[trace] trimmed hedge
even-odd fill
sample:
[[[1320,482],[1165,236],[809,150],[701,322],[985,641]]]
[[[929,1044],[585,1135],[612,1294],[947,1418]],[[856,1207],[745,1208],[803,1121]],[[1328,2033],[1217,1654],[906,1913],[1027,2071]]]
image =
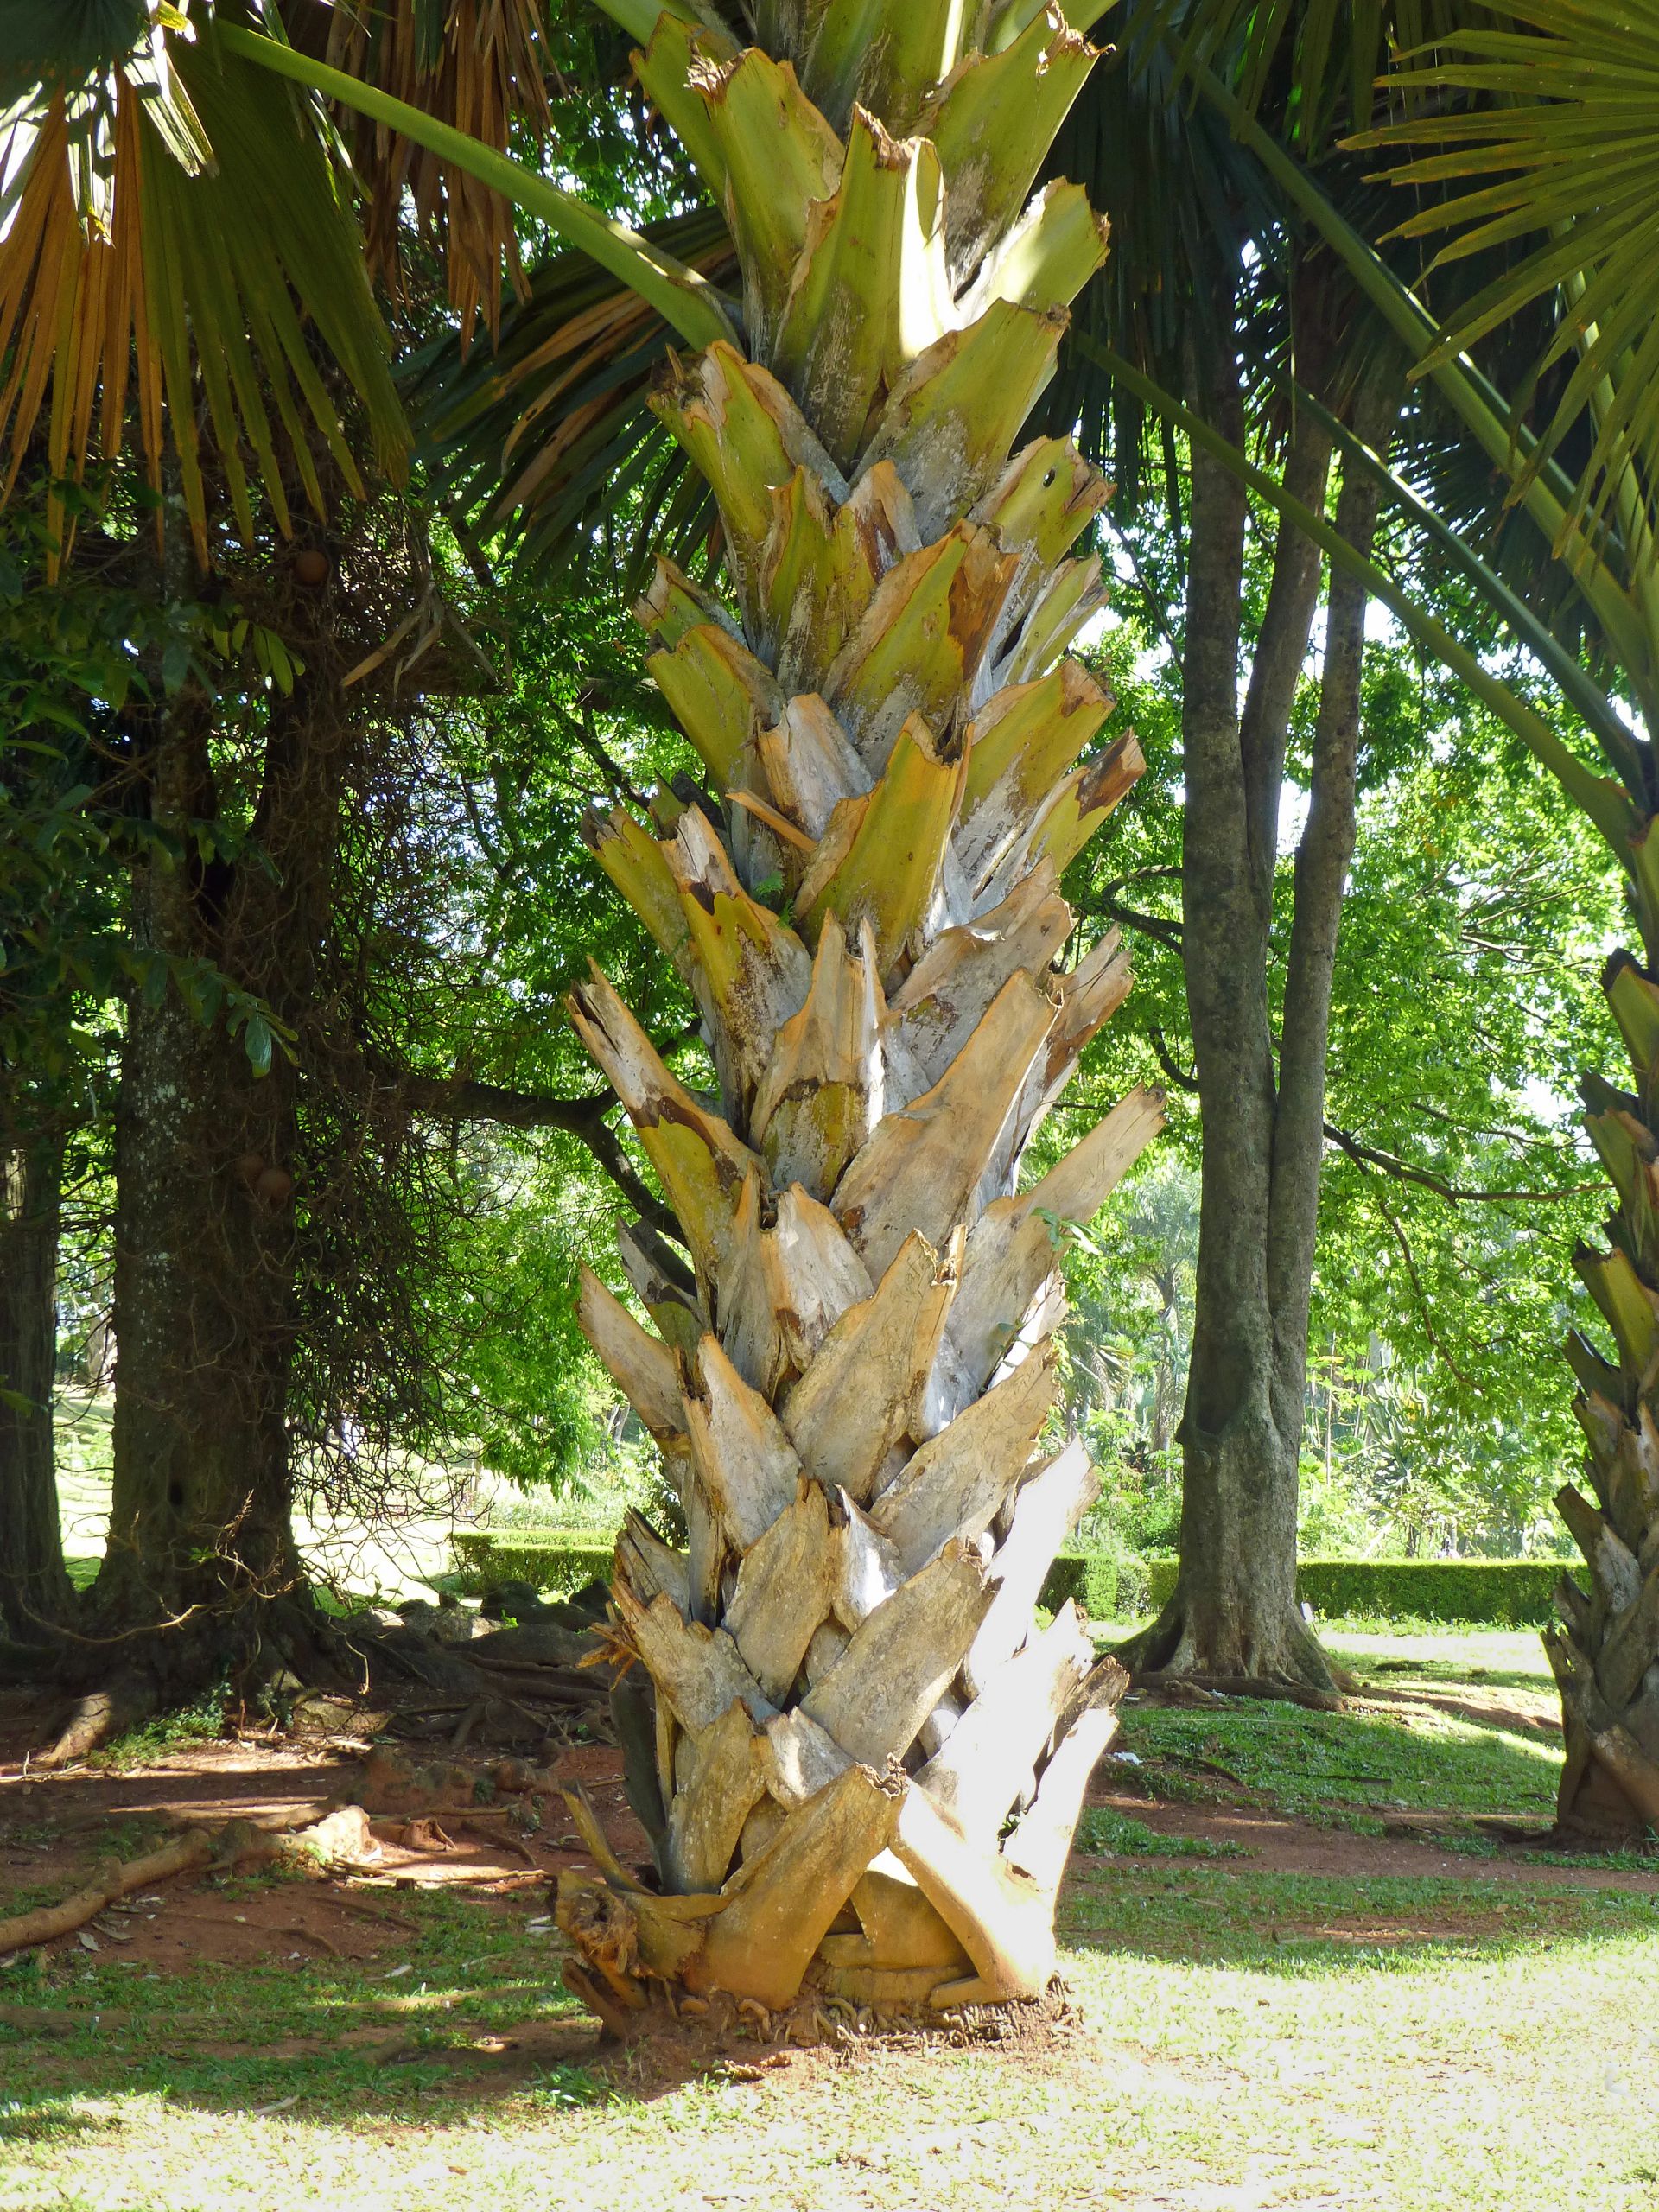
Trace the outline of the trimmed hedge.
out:
[[[1565,1561],[1508,1559],[1315,1559],[1302,1560],[1297,1572],[1297,1596],[1325,1618],[1411,1618],[1516,1627],[1541,1626],[1553,1617],[1552,1593],[1566,1566]],[[1173,1590],[1179,1562],[1171,1557],[1148,1562],[1151,1606],[1160,1609]]]
[[[508,1530],[455,1532],[451,1540],[467,1594],[478,1594],[505,1581],[524,1581],[543,1593],[566,1594],[594,1580],[610,1580],[615,1538],[596,1531],[529,1531]]]
[[[1116,1618],[1119,1587],[1119,1560],[1115,1555],[1067,1550],[1057,1555],[1041,1587],[1038,1603],[1051,1613],[1057,1612],[1070,1598],[1086,1618],[1111,1620]]]
[[[1320,1616],[1419,1619],[1517,1627],[1542,1626],[1552,1616],[1552,1594],[1565,1562],[1520,1560],[1389,1560],[1308,1559],[1298,1565],[1297,1594]],[[473,1595],[502,1580],[521,1580],[549,1593],[564,1593],[611,1574],[613,1539],[598,1531],[501,1531],[456,1532],[452,1541],[466,1588]],[[1088,1618],[1102,1621],[1162,1607],[1173,1589],[1178,1567],[1175,1558],[1139,1559],[1067,1549],[1056,1556],[1038,1600],[1052,1614],[1071,1598]]]
[[[521,1580],[543,1592],[566,1592],[595,1578],[609,1580],[614,1541],[597,1532],[526,1531],[508,1530],[456,1532],[451,1540],[467,1594],[477,1594],[495,1583]],[[1056,1557],[1038,1601],[1052,1613],[1071,1598],[1086,1617],[1113,1618],[1120,1591],[1120,1560],[1108,1554],[1067,1551]],[[1140,1562],[1122,1562],[1132,1580]]]

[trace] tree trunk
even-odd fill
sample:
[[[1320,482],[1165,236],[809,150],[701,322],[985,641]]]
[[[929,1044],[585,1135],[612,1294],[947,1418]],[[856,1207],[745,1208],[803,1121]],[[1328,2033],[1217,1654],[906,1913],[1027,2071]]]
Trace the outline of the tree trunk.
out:
[[[251,1065],[245,1040],[223,1017],[200,1020],[173,987],[156,996],[135,993],[130,1009],[117,1114],[114,1308],[117,1365],[112,1510],[108,1551],[93,1595],[101,1631],[124,1637],[124,1664],[139,1662],[171,1696],[264,1661],[272,1639],[302,1627],[310,1610],[292,1540],[287,1399],[295,1334],[299,1072],[280,1048],[264,1075]],[[181,864],[147,863],[134,880],[134,931],[137,943],[182,963],[207,962],[292,1026],[302,1018],[330,909],[340,806],[339,667],[323,605],[297,645],[306,671],[267,709],[248,861],[195,861],[188,834]],[[158,718],[147,764],[153,818],[175,830],[217,819],[207,701],[188,692]]]
[[[1128,983],[1115,942],[1058,969],[1072,924],[1057,876],[1139,772],[1132,739],[1089,753],[1109,704],[1064,648],[1098,601],[1099,560],[1065,561],[1104,493],[1068,441],[1010,448],[1051,368],[1069,302],[1104,254],[1081,193],[1052,185],[1026,210],[1028,183],[1094,56],[1040,15],[996,56],[957,51],[970,11],[940,16],[889,3],[878,24],[777,10],[779,61],[662,16],[639,73],[728,212],[742,266],[749,357],[723,342],[673,369],[655,404],[719,503],[728,601],[663,562],[639,611],[658,646],[651,665],[721,798],[696,804],[658,794],[654,837],[620,811],[591,828],[595,851],[692,990],[720,1090],[715,1101],[683,1089],[602,977],[575,994],[573,1018],[624,1104],[688,1238],[692,1271],[629,1231],[623,1258],[657,1335],[588,1276],[582,1310],[590,1339],[658,1441],[685,1511],[683,1552],[636,1520],[618,1544],[616,1617],[655,1690],[654,1888],[620,1867],[588,1828],[604,1878],[563,1878],[559,1916],[583,1958],[575,1985],[620,2022],[664,1984],[772,2008],[836,1997],[887,2010],[1009,2001],[1040,1994],[1054,1967],[1053,1899],[1089,1775],[1112,1732],[1122,1670],[1096,1658],[1073,1607],[1039,1632],[1031,1611],[1049,1562],[1096,1487],[1082,1451],[1037,1451],[1056,1392],[1057,1236],[1090,1217],[1161,1119],[1156,1096],[1137,1092],[1024,1196],[1014,1196],[1024,1145]]]
[[[52,1408],[56,1349],[56,1277],[62,1153],[56,1137],[37,1135],[0,1153],[0,1621],[19,1642],[37,1642],[43,1630],[67,1616],[73,1594],[64,1564],[55,1478]]]
[[[1269,1007],[1274,881],[1286,740],[1318,596],[1319,557],[1290,523],[1281,524],[1273,578],[1243,715],[1236,704],[1244,524],[1243,493],[1219,464],[1194,452],[1185,683],[1184,957],[1203,1116],[1201,1219],[1192,1356],[1183,1423],[1184,1485],[1178,1586],[1158,1619],[1119,1654],[1136,1669],[1333,1687],[1330,1671],[1295,1599],[1297,1510],[1331,995],[1342,900],[1353,843],[1365,594],[1344,575],[1331,584],[1308,817],[1298,849],[1281,1034],[1275,1046]],[[1330,443],[1306,416],[1292,429],[1286,487],[1305,505],[1322,508]],[[1355,546],[1368,550],[1376,524],[1376,492],[1357,470],[1344,476],[1337,524]],[[1373,442],[1382,437],[1397,402],[1379,383],[1362,389],[1356,428]],[[1211,416],[1240,443],[1243,411],[1230,363],[1220,369]]]

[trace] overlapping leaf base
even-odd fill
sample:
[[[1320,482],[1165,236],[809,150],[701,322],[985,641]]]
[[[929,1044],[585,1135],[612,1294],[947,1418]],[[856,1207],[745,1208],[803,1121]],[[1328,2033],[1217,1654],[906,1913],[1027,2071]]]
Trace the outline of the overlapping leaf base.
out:
[[[1066,441],[1012,445],[1052,367],[1068,302],[1104,255],[1102,231],[1073,187],[1028,195],[1044,152],[1094,56],[1053,11],[970,15],[913,0],[777,8],[762,17],[775,57],[664,15],[637,67],[727,213],[742,267],[749,358],[723,341],[677,366],[655,404],[717,497],[730,604],[663,563],[639,613],[654,638],[653,673],[707,768],[709,791],[658,795],[649,830],[620,812],[591,827],[594,849],[693,992],[720,1084],[717,1103],[684,1090],[602,977],[575,994],[573,1019],[625,1104],[691,1248],[691,1268],[644,1230],[624,1233],[623,1256],[656,1335],[588,1275],[582,1301],[588,1336],[658,1444],[685,1506],[684,1552],[633,1520],[617,1548],[616,1612],[655,1689],[659,1895],[608,1863],[601,1883],[566,1880],[560,1918],[616,2003],[636,2002],[650,1980],[782,2005],[807,1981],[858,2004],[948,2005],[1035,1996],[1053,1971],[1052,1902],[1088,1777],[1113,1729],[1122,1670],[1100,1663],[1072,1607],[1038,1632],[1032,1609],[1049,1563],[1095,1488],[1082,1450],[1039,1448],[1056,1395],[1056,1224],[1086,1222],[1160,1121],[1159,1098],[1136,1092],[1024,1196],[1013,1195],[1022,1149],[1128,982],[1115,938],[1064,968],[1073,924],[1057,878],[1139,772],[1134,739],[1096,747],[1110,702],[1064,650],[1100,602],[1098,560],[1066,558],[1105,492]]]
[[[1560,1624],[1545,1640],[1562,1696],[1567,1756],[1558,1808],[1563,1823],[1614,1835],[1659,1826],[1659,1141],[1651,1125],[1659,1069],[1659,988],[1628,955],[1612,960],[1604,982],[1610,1004],[1631,1055],[1636,1090],[1624,1094],[1593,1077],[1585,1082],[1588,1127],[1621,1202],[1608,1224],[1611,1247],[1605,1254],[1580,1247],[1574,1262],[1613,1334],[1618,1363],[1610,1364],[1584,1338],[1574,1335],[1568,1353],[1581,1387],[1574,1407],[1591,1445],[1586,1464],[1594,1500],[1568,1484],[1556,1502],[1589,1567],[1589,1592],[1565,1575],[1556,1591]]]

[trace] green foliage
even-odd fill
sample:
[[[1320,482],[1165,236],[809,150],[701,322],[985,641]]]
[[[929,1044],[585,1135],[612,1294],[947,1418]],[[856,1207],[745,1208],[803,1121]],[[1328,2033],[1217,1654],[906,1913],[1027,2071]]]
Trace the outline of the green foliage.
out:
[[[518,1580],[545,1592],[568,1593],[594,1580],[608,1580],[612,1568],[614,1539],[597,1532],[561,1532],[537,1536],[524,1532],[457,1531],[452,1540],[467,1593],[480,1592],[498,1583]]]
[[[1504,730],[1390,632],[1367,650],[1358,833],[1334,982],[1326,1119],[1343,1135],[1326,1147],[1313,1302],[1300,1537],[1309,1552],[1453,1548],[1460,1553],[1560,1549],[1551,1498],[1581,1447],[1560,1378],[1559,1348],[1571,1314],[1570,1253],[1605,1210],[1575,1128],[1576,1070],[1590,1039],[1616,1051],[1597,981],[1601,954],[1618,923],[1618,893],[1595,832]],[[1198,1135],[1180,952],[1181,769],[1178,703],[1180,586],[1160,519],[1122,524],[1124,622],[1102,643],[1102,671],[1145,747],[1150,767],[1105,856],[1080,855],[1065,880],[1084,941],[1116,922],[1135,949],[1135,989],[1087,1054],[1078,1114],[1100,1112],[1135,1080],[1168,1085],[1170,1132],[1137,1166],[1084,1243],[1069,1240],[1061,1255],[1076,1315],[1068,1334],[1067,1425],[1088,1440],[1105,1483],[1082,1541],[1142,1552],[1171,1547],[1179,1535],[1179,1422],[1192,1320],[1197,1236]],[[1293,728],[1286,828],[1294,835],[1306,785],[1313,692],[1305,677]],[[1281,836],[1278,942],[1288,938],[1292,855]],[[1046,1142],[1056,1150],[1077,1128],[1069,1112]],[[1258,546],[1249,583],[1258,601],[1264,577]]]
[[[1539,1626],[1553,1618],[1552,1594],[1563,1570],[1561,1561],[1510,1559],[1308,1559],[1298,1562],[1297,1595],[1322,1618],[1483,1624],[1497,1627]],[[1149,1594],[1153,1606],[1162,1606],[1174,1588],[1179,1562],[1172,1559],[1148,1562]]]
[[[1095,1854],[1212,1859],[1249,1857],[1248,1850],[1235,1842],[1161,1832],[1109,1808],[1087,1807],[1080,1818],[1076,1834],[1077,1848]]]
[[[1138,1611],[1147,1584],[1144,1562],[1116,1553],[1066,1549],[1058,1554],[1045,1580],[1037,1602],[1052,1614],[1071,1599],[1086,1619],[1111,1620]]]

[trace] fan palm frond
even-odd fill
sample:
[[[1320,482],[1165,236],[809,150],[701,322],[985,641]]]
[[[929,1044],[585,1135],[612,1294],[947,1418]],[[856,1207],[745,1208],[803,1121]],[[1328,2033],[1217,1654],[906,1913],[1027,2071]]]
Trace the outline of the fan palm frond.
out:
[[[79,479],[92,451],[117,454],[127,435],[131,395],[151,486],[160,488],[165,416],[199,557],[208,557],[203,437],[214,447],[238,526],[251,537],[251,472],[264,482],[280,529],[292,529],[275,446],[284,434],[313,505],[323,504],[311,442],[320,436],[349,485],[361,482],[345,428],[316,357],[319,350],[336,362],[361,404],[380,467],[400,473],[406,439],[384,329],[368,283],[355,225],[316,131],[294,97],[274,94],[264,73],[220,50],[205,21],[199,37],[181,11],[151,1],[137,45],[112,57],[98,47],[92,75],[79,81],[41,67],[8,113],[4,236],[0,237],[0,433],[8,442],[7,493],[43,416],[48,461],[55,477]],[[86,41],[65,50],[84,59]]]
[[[1419,95],[1408,116],[1362,136],[1364,147],[1436,147],[1390,172],[1395,182],[1447,188],[1491,180],[1421,210],[1399,227],[1401,236],[1447,236],[1436,266],[1527,240],[1531,249],[1478,291],[1452,321],[1433,358],[1450,359],[1541,299],[1563,302],[1521,399],[1560,363],[1570,366],[1546,423],[1516,473],[1523,487],[1556,455],[1587,410],[1595,420],[1595,442],[1567,503],[1567,520],[1592,531],[1609,520],[1651,566],[1654,518],[1630,468],[1650,482],[1659,464],[1659,327],[1651,313],[1651,270],[1659,228],[1659,8],[1596,0],[1530,0],[1510,11],[1518,28],[1459,28],[1432,56],[1408,55],[1389,80]],[[1422,93],[1438,96],[1431,112]]]
[[[508,310],[492,353],[467,354],[457,337],[446,340],[416,363],[407,396],[445,503],[464,513],[480,534],[503,537],[522,561],[550,574],[564,569],[599,540],[614,547],[620,524],[625,583],[639,583],[655,543],[682,562],[714,520],[709,494],[647,404],[647,391],[675,336],[660,315],[584,255],[561,253],[532,273],[524,302]],[[645,238],[719,285],[733,273],[736,258],[722,219],[709,209],[647,227]]]

